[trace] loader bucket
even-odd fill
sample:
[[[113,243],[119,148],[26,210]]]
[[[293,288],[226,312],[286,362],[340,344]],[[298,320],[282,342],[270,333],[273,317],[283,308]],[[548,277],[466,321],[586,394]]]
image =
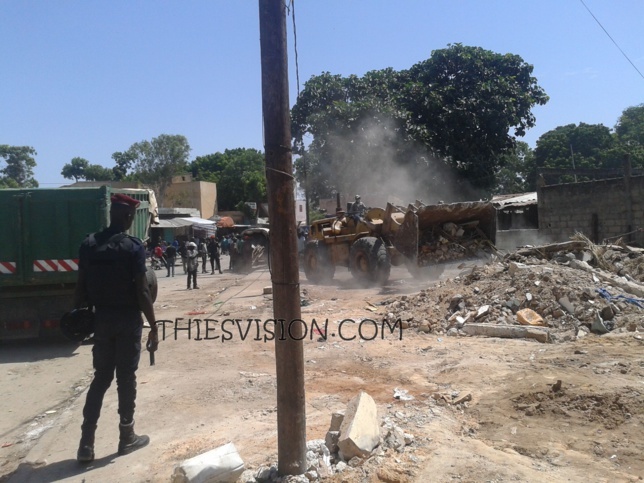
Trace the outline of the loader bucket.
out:
[[[412,261],[417,261],[420,243],[426,238],[427,233],[439,231],[443,225],[450,222],[459,225],[468,225],[478,232],[481,238],[487,238],[490,242],[495,243],[496,221],[496,210],[490,202],[463,202],[459,203],[430,205],[409,205],[406,212],[402,223],[397,231],[394,241],[395,248]]]

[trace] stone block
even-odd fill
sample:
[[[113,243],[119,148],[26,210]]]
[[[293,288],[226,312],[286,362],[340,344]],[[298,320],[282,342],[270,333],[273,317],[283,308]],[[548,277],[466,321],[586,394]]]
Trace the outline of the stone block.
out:
[[[337,411],[332,413],[331,417],[331,421],[329,429],[329,431],[340,431],[340,428],[342,424],[345,414],[343,411]]]
[[[356,456],[361,458],[369,455],[374,448],[379,444],[380,438],[380,432],[377,414],[377,407],[375,402],[371,396],[364,392],[360,392],[348,405],[345,414],[340,430],[340,437],[338,445],[344,459],[349,460]]]
[[[488,324],[466,324],[461,331],[471,336],[478,335],[503,338],[530,338],[546,344],[550,339],[549,332],[544,329],[539,329],[535,327],[498,325]]]
[[[338,445],[340,433],[339,431],[327,431],[325,438],[325,443],[330,453],[333,454],[337,453],[339,449]]]
[[[243,462],[233,443],[229,443],[184,461],[177,467],[176,467],[172,476],[172,483],[207,483],[211,482],[228,483],[236,482],[244,471],[245,467]]]

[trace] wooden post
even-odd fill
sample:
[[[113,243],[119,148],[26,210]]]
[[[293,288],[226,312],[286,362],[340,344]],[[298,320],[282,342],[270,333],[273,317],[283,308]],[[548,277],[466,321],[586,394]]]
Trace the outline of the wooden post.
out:
[[[298,256],[295,214],[295,183],[293,175],[288,86],[288,69],[286,43],[286,13],[284,0],[259,0],[262,85],[262,98],[270,227],[270,245],[274,319],[285,322],[275,324],[275,344],[277,389],[278,471],[280,475],[290,475],[303,474],[306,469],[306,427],[303,348],[304,327],[300,322],[293,323],[301,318]]]
[[[624,181],[625,197],[625,201],[627,216],[627,224],[625,232],[628,233],[626,240],[628,242],[632,241],[632,232],[634,229],[633,202],[632,189],[631,183],[632,169],[629,155],[625,154],[623,161]]]

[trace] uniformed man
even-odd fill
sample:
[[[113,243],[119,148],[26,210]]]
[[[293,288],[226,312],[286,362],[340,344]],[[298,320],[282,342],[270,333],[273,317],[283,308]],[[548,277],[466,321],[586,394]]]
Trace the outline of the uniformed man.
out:
[[[102,231],[88,236],[81,245],[79,253],[79,274],[74,303],[76,309],[90,305],[95,308],[95,325],[93,355],[94,376],[87,394],[83,415],[82,433],[77,456],[78,462],[91,462],[94,458],[94,445],[95,433],[104,395],[116,374],[118,399],[118,412],[120,416],[118,454],[123,456],[149,444],[149,436],[140,436],[134,433],[134,417],[136,393],[136,372],[140,358],[143,321],[141,315],[142,310],[150,326],[149,343],[154,350],[158,344],[158,335],[152,300],[146,277],[145,251],[140,240],[125,233],[132,224],[139,201],[122,194],[116,194],[111,197],[110,226]]]
[[[355,195],[355,200],[351,207],[351,215],[358,216],[363,216],[366,209],[365,205],[362,203],[360,195]]]

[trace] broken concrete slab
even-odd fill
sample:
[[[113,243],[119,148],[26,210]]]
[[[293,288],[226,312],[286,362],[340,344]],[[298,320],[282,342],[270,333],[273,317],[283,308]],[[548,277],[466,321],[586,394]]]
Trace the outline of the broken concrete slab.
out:
[[[574,315],[575,311],[575,306],[570,300],[567,296],[566,296],[559,298],[558,302],[567,312],[573,315]]]
[[[515,326],[484,324],[466,324],[461,331],[466,334],[472,336],[478,335],[491,337],[508,338],[526,338],[538,340],[538,342],[547,343],[550,339],[548,330],[544,329],[539,329],[535,327]]]
[[[338,452],[339,448],[338,444],[340,433],[339,431],[327,431],[325,438],[325,443],[328,449],[331,454],[335,454]]]
[[[380,431],[376,404],[372,397],[365,392],[361,391],[356,397],[349,402],[345,414],[340,430],[340,437],[338,444],[342,459],[347,461],[354,457],[361,457],[368,456],[371,452],[380,442]]]
[[[231,483],[236,482],[245,469],[243,461],[233,443],[229,443],[207,452],[186,460],[176,467],[172,476],[172,483],[209,483],[213,482],[224,483]]]
[[[593,321],[591,326],[591,330],[593,333],[600,334],[605,334],[609,332],[608,328],[606,327],[599,312],[595,311],[595,317]]]
[[[515,262],[510,262],[508,266],[508,271],[510,275],[510,276],[514,277],[519,271],[525,271],[530,269],[530,267],[524,264],[519,263]]]
[[[329,429],[329,431],[339,431],[343,421],[345,415],[345,411],[337,411],[332,413],[331,417],[331,421]]]

